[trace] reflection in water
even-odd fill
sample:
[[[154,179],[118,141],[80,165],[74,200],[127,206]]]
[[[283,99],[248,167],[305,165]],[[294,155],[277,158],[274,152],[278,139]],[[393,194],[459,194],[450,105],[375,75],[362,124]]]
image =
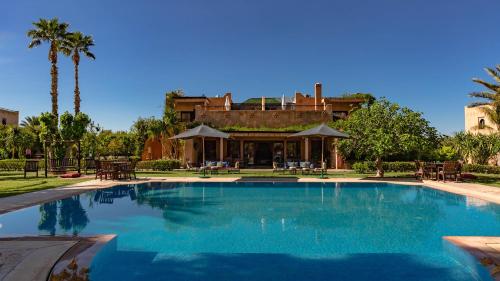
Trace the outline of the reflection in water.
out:
[[[84,229],[89,221],[85,210],[82,206],[80,202],[80,197],[81,196],[77,195],[72,197],[60,200],[59,225],[65,231],[72,231],[73,235],[77,235],[80,231]]]
[[[40,220],[38,225],[38,229],[42,231],[48,232],[51,235],[55,235],[56,230],[57,216],[57,202],[49,202],[51,203],[46,203],[41,205],[39,209],[40,213]]]
[[[95,191],[93,197],[93,202],[100,204],[113,204],[114,199],[118,199],[126,197],[129,197],[132,202],[136,199],[136,193],[135,189],[133,185],[127,185],[125,186],[118,186],[110,189],[100,190]]]
[[[40,220],[38,225],[38,229],[54,236],[56,232],[56,223],[58,222],[61,229],[68,232],[71,231],[73,235],[76,235],[85,228],[89,221],[86,211],[82,206],[80,200],[80,196],[78,195],[72,197],[48,203],[42,204],[39,209],[40,213]],[[59,216],[58,213],[58,207],[59,209]]]

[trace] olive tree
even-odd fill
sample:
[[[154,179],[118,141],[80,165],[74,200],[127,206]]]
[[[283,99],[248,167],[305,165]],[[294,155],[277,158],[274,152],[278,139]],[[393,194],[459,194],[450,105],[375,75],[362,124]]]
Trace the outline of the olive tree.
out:
[[[377,170],[377,177],[383,177],[384,173],[382,162],[391,156],[406,153],[414,153],[419,157],[426,151],[436,148],[438,143],[438,133],[420,113],[394,103],[391,103],[385,99],[381,99],[368,106],[354,111],[348,118],[340,123],[341,128],[352,137],[339,142],[339,148],[343,155],[352,155],[359,159],[363,158],[375,161]]]

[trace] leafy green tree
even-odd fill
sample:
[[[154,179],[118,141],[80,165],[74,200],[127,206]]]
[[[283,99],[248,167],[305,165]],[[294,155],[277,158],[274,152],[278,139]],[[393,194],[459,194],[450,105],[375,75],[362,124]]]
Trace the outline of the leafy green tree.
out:
[[[74,98],[74,114],[77,115],[80,111],[80,105],[81,101],[79,85],[79,72],[80,54],[82,54],[90,59],[95,60],[95,55],[89,50],[94,44],[93,38],[80,32],[73,32],[68,34],[67,34],[65,39],[61,47],[63,53],[68,56],[71,56],[74,66],[74,77],[75,81]]]
[[[6,146],[11,152],[11,158],[23,158],[25,150],[32,147],[35,143],[36,137],[33,133],[21,127],[11,126],[7,128],[6,141]]]
[[[51,63],[51,89],[52,109],[52,113],[57,119],[58,115],[58,70],[57,65],[58,53],[62,44],[66,37],[68,25],[67,23],[60,23],[57,18],[54,18],[49,20],[43,19],[33,23],[35,28],[27,32],[28,37],[30,37],[31,41],[28,46],[30,48],[36,47],[42,44],[42,42],[48,42],[50,45],[48,58]]]
[[[71,141],[77,141],[81,139],[86,131],[87,128],[91,122],[90,118],[84,113],[80,112],[74,116],[70,113],[66,111],[61,117],[61,135],[64,140]]]
[[[492,77],[495,82],[493,83],[489,83],[477,78],[474,78],[473,81],[485,87],[486,91],[474,92],[468,94],[472,97],[486,100],[482,102],[474,102],[469,106],[481,106],[480,108],[486,115],[496,126],[497,131],[500,131],[500,64],[493,69],[491,68],[486,68],[485,71]]]
[[[402,153],[416,152],[419,156],[424,151],[437,146],[438,135],[436,129],[430,126],[429,122],[423,118],[421,113],[413,111],[409,109],[390,102],[385,99],[381,99],[376,101],[370,106],[359,109],[351,114],[349,118],[340,122],[339,125],[352,138],[339,141],[339,148],[343,155],[352,155],[358,159],[364,158],[375,161],[377,169],[377,177],[383,177],[384,173],[382,164],[388,157]]]
[[[88,129],[84,134],[81,141],[81,147],[82,151],[81,152],[84,158],[85,157],[89,157],[91,158],[100,156],[100,152],[99,148],[101,147],[100,142],[100,140],[98,136],[99,132],[102,130],[99,125],[95,125],[92,121],[88,127]]]
[[[147,140],[151,135],[151,129],[150,131],[151,124],[155,122],[155,118],[153,117],[147,118],[143,118],[139,117],[133,124],[130,131],[134,138],[135,145],[136,151],[133,153],[137,156],[140,157],[144,149],[145,144]]]
[[[500,151],[500,134],[496,133],[496,134],[485,135],[481,134],[473,134],[469,132],[458,132],[452,139],[452,145],[457,152],[462,158],[462,159],[467,160],[475,164],[487,164],[489,160],[496,156]]]

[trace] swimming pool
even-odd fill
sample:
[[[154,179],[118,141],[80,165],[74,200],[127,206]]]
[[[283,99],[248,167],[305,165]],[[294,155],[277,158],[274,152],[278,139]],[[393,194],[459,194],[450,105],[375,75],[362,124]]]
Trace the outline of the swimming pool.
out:
[[[117,238],[106,246],[94,259],[91,269],[91,280],[311,280],[489,280],[488,274],[460,252],[441,240],[443,236],[462,236],[473,235],[496,236],[500,235],[500,206],[428,188],[382,183],[150,183],[138,185],[125,185],[103,190],[93,191],[69,198],[24,209],[0,216],[0,235],[117,234]]]

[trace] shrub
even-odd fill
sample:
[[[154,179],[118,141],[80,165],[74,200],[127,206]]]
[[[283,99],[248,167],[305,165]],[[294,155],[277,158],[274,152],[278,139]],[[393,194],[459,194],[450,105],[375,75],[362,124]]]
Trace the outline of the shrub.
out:
[[[352,169],[357,173],[363,174],[368,172],[371,171],[370,166],[369,168],[368,162],[356,162],[352,165]]]
[[[137,164],[136,168],[139,170],[143,170],[164,171],[171,171],[171,170],[180,168],[180,161],[175,159],[169,159],[165,160],[159,160],[143,161],[139,161]]]
[[[465,164],[463,168],[463,172],[475,173],[494,174],[500,174],[500,166],[494,166],[475,164]]]
[[[411,172],[415,171],[416,167],[414,162],[383,162],[382,166],[383,166],[384,171],[389,172]],[[355,162],[352,166],[353,170],[354,170],[358,173],[364,173],[376,171],[376,166],[374,161],[365,161],[361,162]]]
[[[3,160],[0,160],[0,171],[21,171],[24,169],[25,159],[7,159]],[[45,160],[41,159],[38,164],[39,165],[39,169],[42,170],[44,169],[44,161]]]

